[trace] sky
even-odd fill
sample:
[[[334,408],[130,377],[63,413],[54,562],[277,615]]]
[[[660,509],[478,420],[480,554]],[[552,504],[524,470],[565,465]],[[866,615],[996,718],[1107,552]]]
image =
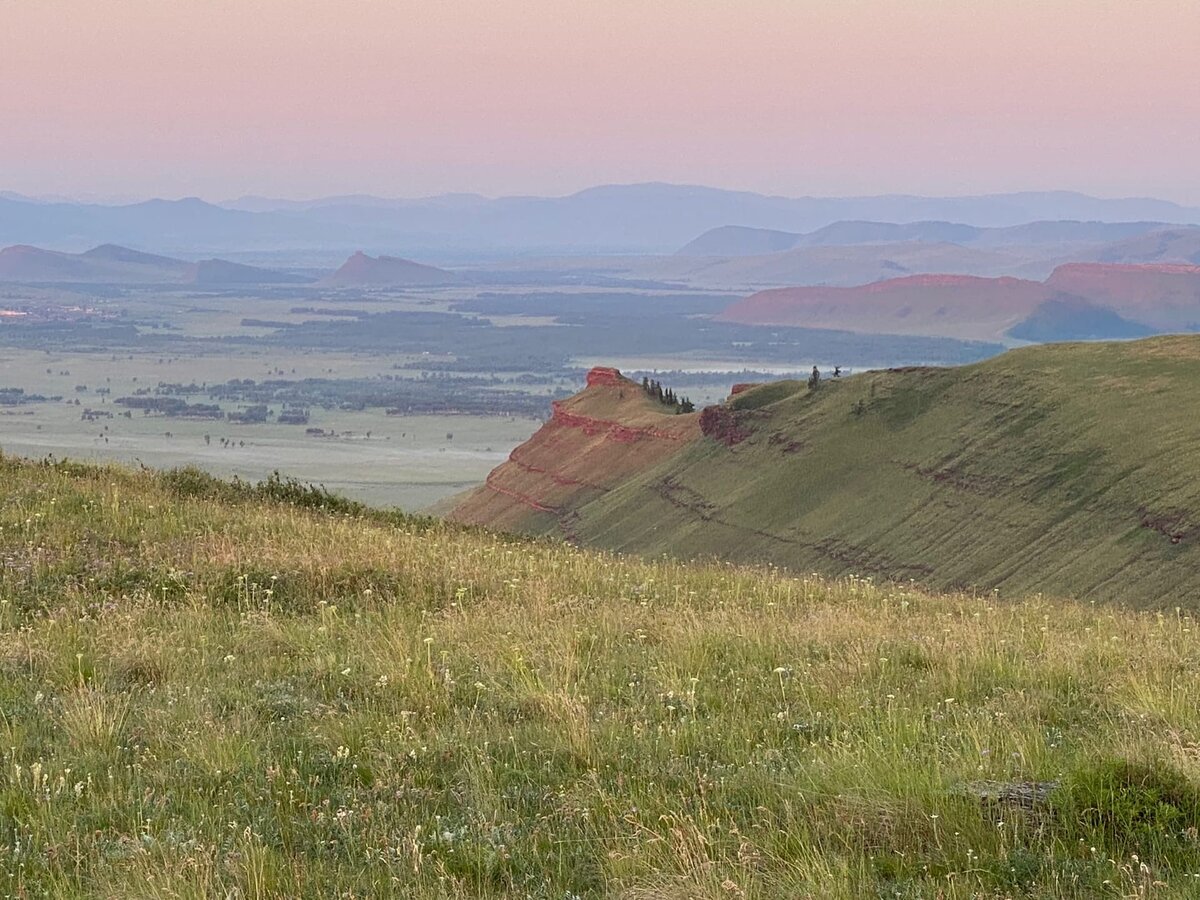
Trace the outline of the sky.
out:
[[[603,183],[669,180],[795,196],[906,193],[948,195],[1059,188],[1110,196],[1155,196],[1200,205],[1200,2],[1189,0],[459,0],[0,0],[0,189],[33,194],[226,199],[246,194],[302,198],[356,192],[399,197],[451,192],[561,194]]]

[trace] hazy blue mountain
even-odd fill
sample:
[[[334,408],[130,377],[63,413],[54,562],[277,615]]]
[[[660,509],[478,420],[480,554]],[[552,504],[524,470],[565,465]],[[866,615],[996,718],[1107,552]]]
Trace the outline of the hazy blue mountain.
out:
[[[216,259],[193,262],[143,252],[112,244],[104,244],[78,254],[44,249],[28,245],[17,245],[0,249],[0,282],[35,283],[118,284],[188,284],[214,286],[241,284],[275,284],[312,282],[308,277]]]
[[[1200,224],[1200,210],[1156,199],[1099,199],[1072,192],[1039,192],[948,198],[897,196],[846,198],[788,198],[694,186],[655,183],[599,186],[564,197],[508,197],[491,199],[458,194],[403,201],[353,195],[296,202],[247,197],[223,207],[196,199],[156,200],[121,206],[0,199],[0,243],[36,244],[62,250],[77,250],[97,243],[114,242],[160,252],[219,252],[292,248],[359,249],[375,253],[430,256],[430,251],[496,253],[669,253],[712,227],[735,225],[785,232],[810,233],[837,223],[934,223],[948,229],[1009,227],[1042,220],[1071,220],[1103,222],[1155,221],[1172,224]]]
[[[722,226],[705,232],[679,249],[676,255],[724,257],[759,255],[805,247],[911,242],[951,243],[980,247],[1043,247],[1051,256],[1064,246],[1097,245],[1144,236],[1171,228],[1167,223],[1151,221],[1115,222],[1057,220],[1032,222],[1008,227],[981,227],[941,221],[914,222],[902,224],[866,221],[840,221],[808,233],[800,233],[732,226]],[[1200,233],[1200,227],[1185,228],[1180,231]]]
[[[212,250],[267,246],[303,246],[321,242],[329,236],[330,229],[318,223],[274,213],[255,214],[221,208],[194,198],[179,200],[154,200],[123,206],[68,203],[40,203],[0,199],[0,243],[36,244],[62,250],[77,250],[100,243],[115,243],[161,252],[202,252]]]

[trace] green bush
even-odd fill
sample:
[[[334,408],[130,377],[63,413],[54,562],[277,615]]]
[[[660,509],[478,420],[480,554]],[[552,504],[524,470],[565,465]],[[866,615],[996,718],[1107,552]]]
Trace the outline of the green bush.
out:
[[[1096,762],[1069,774],[1052,799],[1055,811],[1069,827],[1077,827],[1093,841],[1099,835],[1117,853],[1195,839],[1196,830],[1200,825],[1200,789],[1186,776],[1169,763],[1158,761],[1152,763],[1110,758]]]

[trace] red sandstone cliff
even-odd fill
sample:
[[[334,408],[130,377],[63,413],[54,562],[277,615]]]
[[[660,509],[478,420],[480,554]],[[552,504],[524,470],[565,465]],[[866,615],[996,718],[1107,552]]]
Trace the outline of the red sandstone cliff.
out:
[[[553,533],[572,539],[571,522],[573,509],[599,496],[637,472],[658,464],[701,436],[698,413],[680,414],[646,396],[640,385],[622,376],[616,368],[598,367],[588,372],[585,389],[567,400],[554,402],[551,417],[529,440],[514,450],[507,461],[491,472],[485,484],[470,494],[448,514],[452,520],[504,529]]]

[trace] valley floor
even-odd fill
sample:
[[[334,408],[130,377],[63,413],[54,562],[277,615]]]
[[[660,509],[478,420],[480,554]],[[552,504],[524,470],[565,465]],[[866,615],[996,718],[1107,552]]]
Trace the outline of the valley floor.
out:
[[[196,473],[155,473],[0,459],[0,895],[28,897],[536,897],[540,898],[1193,897],[1200,893],[1200,640],[1192,612],[928,593],[856,579],[791,578],[775,570],[643,561],[374,512],[288,483],[233,487]]]

